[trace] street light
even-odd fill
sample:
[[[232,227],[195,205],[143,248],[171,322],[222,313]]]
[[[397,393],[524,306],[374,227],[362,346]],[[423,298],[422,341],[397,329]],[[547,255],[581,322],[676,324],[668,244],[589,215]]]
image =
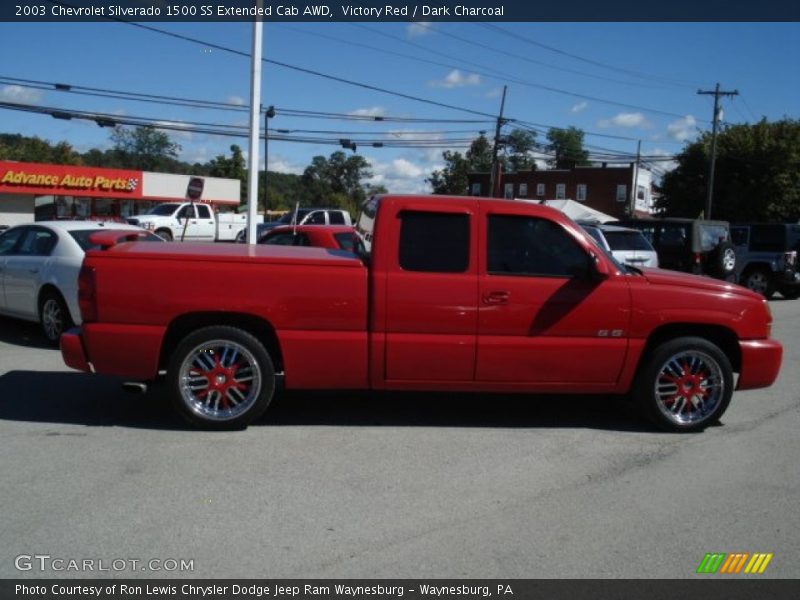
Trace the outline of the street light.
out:
[[[264,196],[265,216],[266,218],[268,207],[267,183],[268,169],[268,120],[274,117],[276,113],[274,106],[270,105],[265,111],[265,123],[264,146],[265,171],[264,182]]]

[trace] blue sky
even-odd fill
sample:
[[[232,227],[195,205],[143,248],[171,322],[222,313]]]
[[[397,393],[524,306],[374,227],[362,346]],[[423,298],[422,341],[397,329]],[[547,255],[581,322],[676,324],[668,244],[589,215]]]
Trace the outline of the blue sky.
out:
[[[639,138],[645,155],[674,154],[701,129],[710,128],[713,98],[696,94],[698,88],[738,89],[740,97],[723,100],[725,122],[733,123],[798,116],[800,92],[800,23],[751,23],[628,23],[501,23],[502,31],[477,23],[408,24],[268,23],[264,26],[264,57],[475,111],[496,114],[499,109],[499,90],[507,82],[506,116],[545,126],[576,126],[588,132],[627,139],[586,135],[587,145],[633,154]],[[235,103],[249,102],[249,59],[118,23],[1,23],[0,28],[1,76]],[[272,65],[263,65],[262,103],[286,109],[433,119],[478,119],[482,117],[338,83]],[[172,121],[247,124],[247,113],[164,106],[25,88],[0,82],[0,100],[61,107]],[[450,139],[476,136],[479,130],[493,131],[492,124],[358,122],[290,117],[279,113],[270,126],[279,129],[376,132],[392,132],[389,139]],[[441,149],[381,148],[359,147],[358,151],[371,162],[377,181],[393,192],[427,191],[424,179],[441,163]],[[90,122],[56,120],[51,117],[0,110],[0,131],[68,141],[80,150],[109,146],[108,131]],[[253,25],[245,23],[154,23],[157,27],[249,53]],[[337,147],[270,141],[270,170],[300,173],[315,154],[329,155]],[[179,131],[174,136],[186,161],[204,161],[227,152],[232,142],[247,148],[247,141]],[[358,137],[331,133],[324,137]]]

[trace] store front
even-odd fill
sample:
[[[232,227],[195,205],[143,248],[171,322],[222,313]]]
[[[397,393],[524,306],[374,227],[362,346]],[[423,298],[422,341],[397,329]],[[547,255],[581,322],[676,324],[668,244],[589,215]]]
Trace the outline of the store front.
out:
[[[11,226],[36,220],[81,219],[122,221],[128,217],[145,213],[159,203],[185,200],[190,176],[141,171],[6,161],[0,161],[0,226]],[[200,201],[222,208],[235,209],[240,203],[240,180],[203,176],[204,186]]]

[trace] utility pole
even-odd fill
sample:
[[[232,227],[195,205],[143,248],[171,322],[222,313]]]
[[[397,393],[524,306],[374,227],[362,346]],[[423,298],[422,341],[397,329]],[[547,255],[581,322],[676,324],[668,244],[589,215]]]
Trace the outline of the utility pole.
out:
[[[717,82],[715,90],[711,91],[698,90],[698,95],[714,95],[715,100],[714,105],[712,132],[711,157],[707,188],[707,195],[705,213],[705,219],[710,219],[711,215],[716,154],[716,146],[718,127],[720,109],[719,100],[721,96],[735,96],[739,94],[738,90],[728,91],[720,91],[720,84]]]
[[[630,217],[635,217],[636,204],[638,185],[639,172],[641,160],[641,140],[638,140],[637,145],[637,155],[634,170],[633,184],[631,192],[631,198],[629,208]]]
[[[264,154],[265,166],[264,189],[264,222],[267,222],[267,213],[269,208],[267,188],[268,170],[268,141],[269,137],[268,133],[269,119],[273,118],[276,114],[274,106],[270,105],[264,112],[265,133],[264,134]]]
[[[496,197],[495,192],[495,188],[498,183],[497,179],[498,177],[498,153],[500,142],[500,136],[501,128],[504,123],[503,116],[507,88],[504,84],[499,116],[497,118],[493,150],[492,167],[490,177],[490,186],[489,197]]]
[[[248,211],[246,235],[246,242],[251,245],[256,244],[256,223],[258,196],[259,136],[259,122],[261,103],[261,66],[263,21],[256,19],[253,23],[253,30],[251,64],[250,124],[249,140],[248,191]],[[258,7],[263,6],[263,0],[259,0]]]

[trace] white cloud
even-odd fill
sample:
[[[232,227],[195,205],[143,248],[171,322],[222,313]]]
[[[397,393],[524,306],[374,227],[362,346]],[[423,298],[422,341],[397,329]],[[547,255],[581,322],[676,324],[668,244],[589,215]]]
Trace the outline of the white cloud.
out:
[[[243,98],[239,96],[233,95],[232,95],[227,98],[227,103],[240,106],[244,106],[245,102]]]
[[[669,124],[667,130],[668,135],[673,139],[679,141],[685,141],[695,133],[697,121],[692,115],[688,115]]]
[[[660,171],[670,171],[675,169],[678,165],[677,161],[673,160],[667,161],[660,161],[653,161],[653,163]],[[673,157],[675,153],[658,147],[648,151],[648,155],[663,157]]]
[[[621,113],[609,119],[602,120],[597,123],[598,127],[605,128],[616,126],[614,127],[633,128],[648,128],[652,126],[642,113],[637,112],[635,113]]]
[[[376,185],[383,185],[391,193],[420,193],[429,191],[429,186],[424,179],[430,174],[430,169],[424,166],[403,158],[398,158],[387,162],[383,162],[369,158],[372,167],[373,177],[367,182]]]
[[[409,24],[406,29],[407,35],[410,37],[417,37],[427,35],[432,33],[432,22],[425,22],[422,21]]]
[[[305,166],[300,165],[280,155],[273,156],[269,155],[269,171],[290,174],[301,175],[305,169]]]
[[[369,117],[384,116],[385,114],[385,108],[378,106],[374,106],[372,107],[364,108],[360,108],[349,112],[348,115],[355,116]]]
[[[444,80],[438,80],[429,82],[429,85],[433,87],[440,87],[449,89],[468,86],[476,86],[481,84],[481,77],[477,74],[463,74],[460,70],[456,69],[445,76]]]
[[[486,98],[492,99],[497,98],[498,98],[502,95],[503,89],[504,88],[498,87],[497,87],[490,90],[485,94]]]
[[[42,94],[40,90],[26,88],[16,85],[6,85],[0,89],[0,100],[8,102],[11,102],[23,104],[34,104],[39,102],[42,98]]]
[[[581,112],[587,108],[588,107],[588,103],[584,101],[574,105],[570,110],[571,113],[577,113]]]

